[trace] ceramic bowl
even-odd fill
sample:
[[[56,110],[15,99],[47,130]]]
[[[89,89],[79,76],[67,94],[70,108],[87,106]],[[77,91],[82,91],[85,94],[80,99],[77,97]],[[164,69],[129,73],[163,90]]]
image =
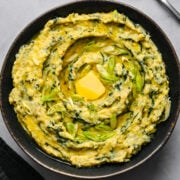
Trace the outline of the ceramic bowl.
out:
[[[95,179],[112,176],[126,172],[138,166],[146,161],[156,153],[167,141],[172,133],[177,120],[180,109],[180,65],[176,54],[168,38],[156,23],[142,12],[128,5],[111,1],[85,0],[87,1],[79,1],[61,6],[49,11],[36,19],[27,26],[18,36],[13,43],[6,56],[3,65],[1,73],[0,87],[1,109],[3,118],[10,133],[17,143],[24,151],[28,155],[39,164],[55,172],[66,175],[80,178]],[[157,127],[157,131],[154,138],[151,143],[143,147],[141,151],[137,154],[127,163],[113,164],[105,164],[99,167],[81,168],[77,168],[58,159],[52,157],[43,152],[27,134],[23,129],[19,123],[13,108],[9,103],[8,98],[10,92],[13,87],[11,75],[12,67],[15,60],[15,56],[21,46],[29,41],[34,35],[40,31],[48,20],[59,16],[64,17],[73,12],[82,13],[107,12],[111,11],[115,9],[129,17],[133,21],[143,26],[150,35],[152,39],[162,54],[170,84],[170,96],[172,103],[169,119]]]

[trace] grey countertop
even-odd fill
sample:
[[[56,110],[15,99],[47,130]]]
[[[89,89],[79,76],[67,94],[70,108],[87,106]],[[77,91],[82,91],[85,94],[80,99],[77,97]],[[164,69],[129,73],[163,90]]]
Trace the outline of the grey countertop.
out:
[[[35,18],[50,9],[63,4],[74,1],[72,0],[7,0],[0,0],[0,66],[1,68],[5,56],[11,44],[20,31],[30,22]],[[180,122],[178,121],[171,137],[168,142],[165,146],[160,152],[147,162],[133,170],[128,173],[110,178],[108,179],[135,180],[175,180],[179,179],[180,175]],[[180,22],[177,21],[171,13],[156,0],[119,0],[119,2],[123,2],[135,7],[141,10],[155,21],[164,31],[169,38],[173,45],[180,60]],[[22,157],[31,165],[47,180],[55,180],[62,179],[67,180],[72,178],[59,175],[55,173],[51,172],[30,159],[17,145],[10,135],[2,119],[2,117],[0,114],[0,135],[6,142],[11,147]],[[169,0],[176,8],[180,11],[180,0]]]

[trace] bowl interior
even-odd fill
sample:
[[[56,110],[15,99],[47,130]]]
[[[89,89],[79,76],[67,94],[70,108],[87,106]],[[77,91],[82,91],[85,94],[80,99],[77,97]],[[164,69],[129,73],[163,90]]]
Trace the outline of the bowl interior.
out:
[[[141,12],[127,5],[108,1],[79,1],[56,8],[44,14],[28,25],[19,35],[15,40],[6,56],[1,73],[1,84],[0,89],[1,103],[1,107],[3,118],[11,134],[17,143],[30,157],[43,166],[53,171],[71,176],[85,178],[100,178],[122,173],[127,171],[141,164],[148,159],[163,146],[168,139],[176,123],[176,122],[180,108],[180,75],[179,70],[180,68],[178,59],[170,42],[160,28],[149,18]],[[170,83],[170,96],[172,103],[170,115],[167,121],[159,125],[157,129],[157,132],[152,142],[144,147],[138,154],[134,156],[130,162],[122,164],[106,164],[99,167],[85,168],[76,168],[68,164],[50,156],[41,151],[34,141],[29,137],[18,122],[12,106],[9,104],[8,99],[9,94],[12,88],[12,82],[11,73],[13,64],[15,59],[15,55],[18,51],[21,45],[27,42],[37,33],[42,29],[45,23],[50,19],[59,16],[63,17],[68,15],[70,13],[76,12],[81,13],[108,12],[116,9],[129,17],[133,21],[142,25],[151,36],[152,39],[162,54],[165,64]]]

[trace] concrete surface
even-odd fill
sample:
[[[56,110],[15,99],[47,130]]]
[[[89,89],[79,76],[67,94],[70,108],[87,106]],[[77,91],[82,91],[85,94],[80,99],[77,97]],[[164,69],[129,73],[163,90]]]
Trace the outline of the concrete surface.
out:
[[[72,0],[7,0],[0,0],[0,67],[2,66],[3,60],[11,44],[20,31],[31,21],[38,16],[50,9],[57,6],[64,4],[68,2],[72,2]],[[115,180],[119,179],[124,180],[178,180],[180,176],[180,122],[178,122],[171,137],[168,142],[162,150],[155,156],[150,160],[143,165],[129,172],[129,173],[113,177],[108,179]],[[123,2],[131,5],[141,10],[150,17],[162,28],[169,38],[173,45],[180,60],[180,24],[169,11],[165,8],[156,0],[119,0],[119,2]],[[51,172],[44,168],[39,165],[30,159],[16,144],[10,135],[0,115],[0,136],[21,156],[39,172],[47,180],[59,180],[57,179],[68,180],[73,179],[73,178],[62,176],[55,173]],[[180,0],[169,0],[176,8],[180,11]]]

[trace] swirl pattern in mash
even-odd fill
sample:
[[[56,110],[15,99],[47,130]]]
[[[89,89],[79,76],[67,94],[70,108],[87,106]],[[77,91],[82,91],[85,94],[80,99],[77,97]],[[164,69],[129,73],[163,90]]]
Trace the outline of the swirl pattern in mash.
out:
[[[141,149],[143,145],[151,141],[152,136],[156,129],[156,125],[161,122],[166,120],[169,114],[171,104],[168,96],[169,90],[169,85],[161,55],[149,35],[139,24],[135,24],[124,15],[114,11],[107,13],[79,14],[71,14],[64,18],[59,17],[48,21],[40,32],[28,43],[21,47],[16,57],[12,72],[13,84],[14,87],[10,93],[9,100],[13,105],[19,121],[23,127],[42,149],[49,154],[69,162],[78,167],[86,167],[111,162],[126,162]]]

